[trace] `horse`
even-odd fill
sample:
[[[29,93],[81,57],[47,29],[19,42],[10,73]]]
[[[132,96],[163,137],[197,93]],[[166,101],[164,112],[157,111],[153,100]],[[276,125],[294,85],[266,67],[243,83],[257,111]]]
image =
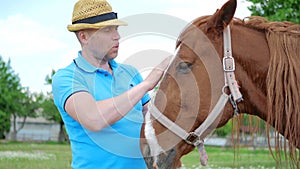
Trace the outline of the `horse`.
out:
[[[181,166],[180,158],[193,150],[197,147],[200,154],[201,164],[206,165],[208,157],[204,147],[203,140],[216,128],[224,126],[229,120],[242,113],[256,116],[268,123],[267,132],[273,127],[276,131],[276,150],[274,156],[276,160],[282,149],[289,151],[292,163],[299,169],[300,128],[300,29],[300,25],[287,22],[270,22],[261,17],[248,17],[242,20],[234,17],[237,4],[236,0],[229,0],[212,15],[199,17],[190,23],[180,34],[176,43],[176,53],[165,74],[150,104],[148,112],[145,117],[145,122],[142,127],[140,144],[142,153],[149,169],[173,169]],[[282,135],[286,140],[283,147],[278,141]]]

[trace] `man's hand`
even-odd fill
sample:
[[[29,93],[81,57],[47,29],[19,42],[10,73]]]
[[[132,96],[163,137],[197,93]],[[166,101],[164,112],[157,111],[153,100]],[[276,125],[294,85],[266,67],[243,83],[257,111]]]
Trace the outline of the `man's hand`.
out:
[[[169,56],[166,58],[151,71],[149,75],[148,75],[144,81],[144,83],[147,83],[147,86],[150,88],[148,89],[149,91],[151,90],[156,86],[162,77],[165,71],[168,67],[172,59],[172,56]]]

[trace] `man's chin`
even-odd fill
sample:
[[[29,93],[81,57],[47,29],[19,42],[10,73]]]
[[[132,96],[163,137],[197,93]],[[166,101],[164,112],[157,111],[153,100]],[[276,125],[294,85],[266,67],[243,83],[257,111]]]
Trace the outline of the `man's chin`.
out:
[[[112,53],[111,53],[105,57],[107,57],[107,60],[112,60],[116,58],[118,54],[118,52],[114,52]]]

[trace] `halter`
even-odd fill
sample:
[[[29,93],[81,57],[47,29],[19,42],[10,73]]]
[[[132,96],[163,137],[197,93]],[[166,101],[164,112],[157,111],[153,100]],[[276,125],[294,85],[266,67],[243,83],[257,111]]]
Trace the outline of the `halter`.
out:
[[[235,62],[232,56],[231,39],[230,28],[228,25],[223,32],[224,47],[223,68],[224,74],[225,84],[222,90],[222,93],[218,101],[215,106],[206,119],[195,131],[189,132],[186,131],[162,114],[154,104],[153,101],[150,105],[151,115],[167,128],[182,139],[187,143],[194,146],[198,148],[199,154],[201,154],[201,152],[204,148],[204,144],[203,141],[205,137],[204,132],[213,124],[220,115],[225,106],[229,99],[234,109],[235,115],[239,114],[238,113],[238,109],[236,103],[242,101],[243,99],[241,94],[234,74],[235,68]],[[225,89],[229,87],[230,95],[226,94]]]

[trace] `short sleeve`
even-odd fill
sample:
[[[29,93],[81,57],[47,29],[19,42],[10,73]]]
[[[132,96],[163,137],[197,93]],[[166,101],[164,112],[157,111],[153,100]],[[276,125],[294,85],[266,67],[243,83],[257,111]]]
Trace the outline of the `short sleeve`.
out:
[[[75,93],[79,91],[88,91],[85,85],[83,84],[81,79],[79,75],[73,71],[69,69],[62,69],[58,71],[57,71],[53,77],[52,82],[52,88],[54,99],[56,106],[63,110],[64,110],[64,106],[67,99],[74,93]]]

